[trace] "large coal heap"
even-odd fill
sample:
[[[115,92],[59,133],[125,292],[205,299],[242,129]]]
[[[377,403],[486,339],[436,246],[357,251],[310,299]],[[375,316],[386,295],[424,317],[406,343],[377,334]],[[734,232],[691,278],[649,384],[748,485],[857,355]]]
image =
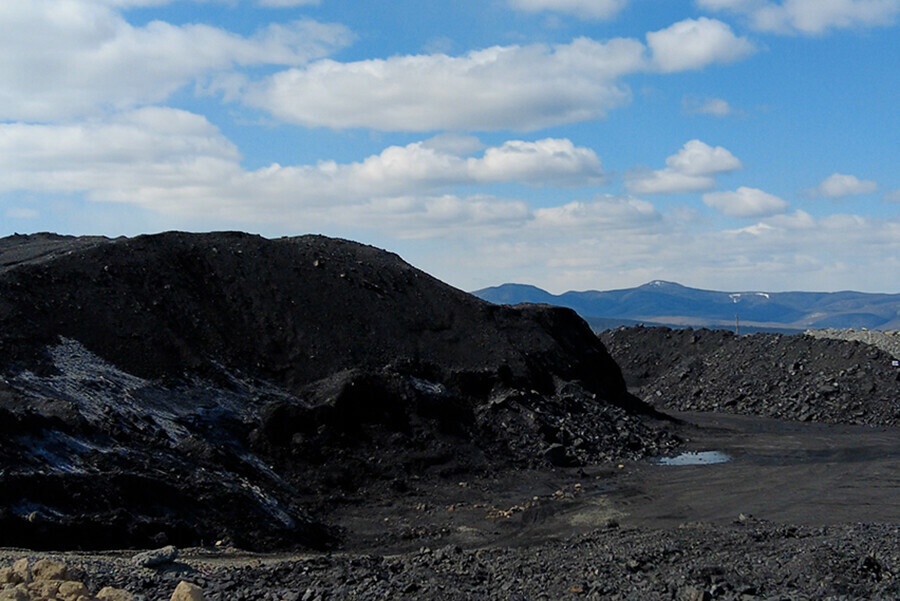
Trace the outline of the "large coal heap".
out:
[[[76,238],[44,234],[0,239],[0,529],[0,545],[67,548],[209,543],[222,538],[252,548],[335,545],[335,530],[320,523],[308,508],[372,482],[388,481],[400,489],[411,474],[440,476],[505,464],[576,464],[652,453],[669,443],[665,434],[646,426],[644,417],[655,412],[627,392],[619,369],[588,326],[570,310],[543,306],[494,306],[442,283],[381,249],[313,235],[272,240],[240,233],[167,233],[130,239]]]
[[[345,369],[378,369],[389,363],[406,364],[417,370],[441,369],[474,374],[489,372],[515,382],[527,380],[544,392],[552,385],[552,376],[580,380],[589,389],[611,400],[623,399],[624,386],[616,365],[572,311],[531,306],[517,309],[492,305],[447,285],[410,266],[396,255],[356,243],[313,236],[272,240],[239,233],[205,234],[170,233],[115,240],[54,239],[66,252],[22,260],[29,247],[47,248],[45,236],[26,237],[17,251],[20,260],[0,273],[0,290],[5,306],[1,317],[3,357],[31,361],[59,336],[80,341],[85,347],[131,374],[149,378],[181,375],[185,371],[205,372],[210,360],[282,384],[293,390]]]

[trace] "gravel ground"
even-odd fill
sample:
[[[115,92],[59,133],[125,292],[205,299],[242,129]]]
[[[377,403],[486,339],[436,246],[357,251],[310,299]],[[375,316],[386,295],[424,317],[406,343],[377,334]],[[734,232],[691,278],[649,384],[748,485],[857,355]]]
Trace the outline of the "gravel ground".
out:
[[[159,570],[133,568],[124,556],[63,556],[91,590],[108,585],[124,588],[149,601],[167,599],[178,582],[185,579],[202,587],[208,600],[310,601],[340,599],[560,599],[681,600],[721,599],[726,601],[900,599],[900,527],[888,525],[864,524],[817,528],[782,526],[745,518],[728,525],[686,524],[676,529],[632,529],[612,527],[537,547],[466,550],[451,546],[391,556],[346,554],[280,558],[187,550],[177,562]],[[0,551],[0,566],[32,553]]]

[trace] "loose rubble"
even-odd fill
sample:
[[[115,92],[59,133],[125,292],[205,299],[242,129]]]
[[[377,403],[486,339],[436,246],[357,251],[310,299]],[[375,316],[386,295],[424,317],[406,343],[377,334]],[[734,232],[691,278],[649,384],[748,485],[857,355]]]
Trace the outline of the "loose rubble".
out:
[[[87,583],[105,580],[130,591],[134,600],[147,599],[228,601],[239,600],[285,601],[380,600],[384,599],[473,600],[587,599],[629,601],[691,601],[699,599],[730,601],[892,600],[900,599],[900,530],[895,526],[863,524],[824,528],[794,527],[767,523],[748,516],[736,516],[732,525],[687,524],[677,529],[646,531],[611,527],[588,534],[530,548],[503,547],[475,550],[454,546],[427,548],[401,555],[342,555],[273,559],[263,563],[253,558],[211,558],[201,553],[190,559],[186,554],[182,573],[138,571],[104,557],[77,560],[78,569]]]
[[[875,346],[893,356],[895,359],[900,360],[900,332],[896,331],[888,331],[844,329],[826,328],[828,329],[812,329],[805,332],[806,335],[817,338],[830,338],[842,340],[856,341]]]

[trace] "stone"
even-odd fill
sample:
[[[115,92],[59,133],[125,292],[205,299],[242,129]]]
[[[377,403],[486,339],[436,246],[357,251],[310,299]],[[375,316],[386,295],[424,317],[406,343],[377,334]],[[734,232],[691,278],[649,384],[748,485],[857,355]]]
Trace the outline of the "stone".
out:
[[[74,581],[65,581],[60,583],[57,595],[58,598],[64,601],[78,601],[79,598],[89,596],[89,592],[82,582]]]
[[[6,584],[10,584],[14,585],[23,582],[22,577],[14,571],[14,569],[10,567],[0,568],[0,585]]]
[[[12,568],[15,573],[21,578],[21,582],[27,583],[32,580],[32,574],[30,568],[30,564],[28,558],[21,558],[14,562]]]
[[[133,601],[133,595],[129,591],[108,586],[103,588],[97,593],[96,598],[100,601]]]
[[[561,444],[555,443],[543,450],[542,455],[545,461],[557,467],[567,467],[571,463],[567,455],[566,448]]]
[[[66,564],[60,561],[48,559],[40,559],[34,563],[31,569],[31,573],[34,581],[66,580],[67,568]]]
[[[57,597],[59,591],[59,587],[62,581],[57,579],[51,580],[37,579],[27,585],[26,585],[29,596],[34,599],[53,599]]]
[[[708,590],[690,586],[680,589],[678,599],[681,601],[708,601],[712,598]]]
[[[25,592],[18,588],[10,588],[8,589],[0,589],[0,601],[27,601],[28,597]]]
[[[177,586],[171,597],[170,601],[205,601],[203,590],[197,585],[182,580]]]
[[[132,564],[138,567],[154,567],[170,563],[176,559],[178,555],[178,551],[176,547],[170,545],[158,549],[145,551],[146,552],[139,553],[132,557]]]

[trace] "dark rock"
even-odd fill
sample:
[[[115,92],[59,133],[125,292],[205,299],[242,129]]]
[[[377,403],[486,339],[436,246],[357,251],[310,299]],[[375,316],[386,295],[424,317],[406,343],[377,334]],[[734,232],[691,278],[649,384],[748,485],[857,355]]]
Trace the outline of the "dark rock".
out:
[[[549,464],[560,467],[566,467],[571,465],[571,459],[567,454],[566,449],[561,443],[553,443],[542,452],[542,456]]]

